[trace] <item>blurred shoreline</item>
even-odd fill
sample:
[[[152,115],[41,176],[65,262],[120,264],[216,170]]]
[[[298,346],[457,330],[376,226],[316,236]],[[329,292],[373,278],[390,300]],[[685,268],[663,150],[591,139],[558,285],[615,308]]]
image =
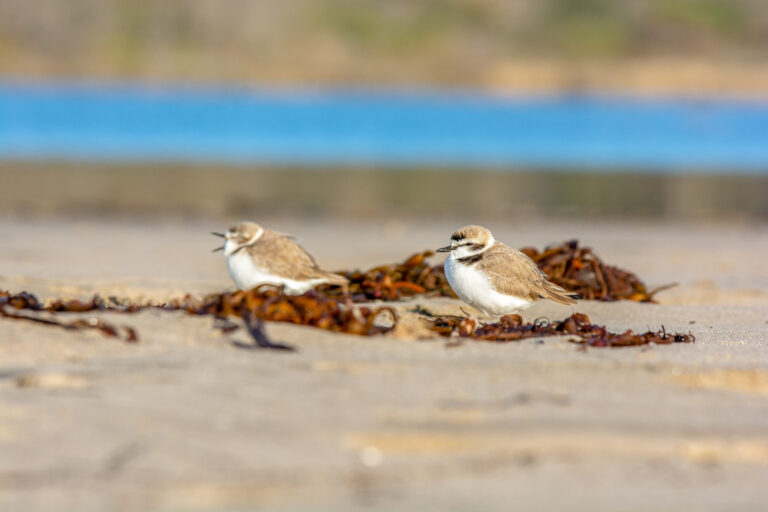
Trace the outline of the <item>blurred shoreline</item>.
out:
[[[481,216],[491,218],[579,218],[642,219],[729,222],[765,222],[768,217],[768,174],[669,173],[620,171],[614,172],[463,168],[295,167],[218,164],[154,164],[0,161],[0,216],[168,216],[198,218],[285,216],[298,217],[417,218],[464,218]]]
[[[261,90],[265,88],[293,89],[310,87],[314,89],[333,88],[385,90],[406,90],[467,91],[505,95],[586,95],[649,98],[670,97],[684,99],[722,98],[727,99],[768,100],[768,63],[761,61],[745,61],[673,58],[602,60],[517,59],[500,61],[471,73],[442,73],[431,70],[411,70],[385,66],[369,70],[357,69],[314,67],[311,63],[305,66],[260,66],[257,75],[241,65],[196,66],[192,74],[169,67],[126,70],[108,69],[101,64],[79,68],[76,73],[63,69],[56,69],[34,59],[19,58],[0,61],[0,77],[12,84],[63,82],[105,84],[136,84],[165,87],[180,84],[202,87],[232,87]]]

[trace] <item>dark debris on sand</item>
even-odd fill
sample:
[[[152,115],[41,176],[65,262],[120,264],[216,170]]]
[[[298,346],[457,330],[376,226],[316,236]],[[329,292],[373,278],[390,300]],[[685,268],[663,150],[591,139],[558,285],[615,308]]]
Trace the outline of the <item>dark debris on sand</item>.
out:
[[[88,304],[80,301],[72,301],[68,310],[59,300],[55,307],[50,309],[43,306],[35,296],[26,292],[15,294],[0,290],[0,317],[16,320],[20,320],[58,327],[68,330],[95,330],[108,337],[115,337],[120,338],[129,343],[139,342],[138,334],[135,328],[123,325],[118,326],[95,317],[87,318],[80,318],[68,321],[59,320],[54,313],[58,311],[83,312],[102,310],[95,306],[98,300],[96,296]]]
[[[338,332],[370,336],[387,332],[393,328],[397,320],[396,312],[391,307],[383,306],[372,308],[361,306],[352,307],[343,300],[327,296],[317,291],[312,290],[302,295],[286,295],[277,286],[263,285],[253,290],[213,294],[201,299],[197,299],[190,296],[174,300],[160,307],[165,310],[175,311],[179,310],[196,315],[209,315],[220,318],[234,317],[245,318],[257,318],[261,320],[293,323]],[[391,315],[392,321],[391,325],[383,326],[375,321],[384,313]]]
[[[454,317],[447,318],[441,317],[433,321],[431,329],[440,335],[448,337],[455,336],[482,341],[499,342],[518,341],[529,338],[558,335],[570,335],[569,341],[592,347],[626,347],[653,344],[694,343],[696,338],[691,334],[667,333],[663,326],[660,331],[650,331],[640,334],[628,330],[622,333],[611,333],[603,326],[592,324],[587,315],[576,313],[563,320],[552,322],[545,320],[539,320],[525,324],[519,315],[506,315],[496,323],[477,326],[475,319]]]
[[[140,303],[125,299],[94,297],[88,301],[53,299],[45,305],[33,295],[25,292],[13,294],[7,291],[0,291],[0,316],[11,319],[30,321],[72,330],[81,329],[96,329],[108,336],[118,336],[122,332],[126,341],[133,342],[138,341],[136,330],[128,326],[116,326],[95,317],[64,322],[57,319],[59,313],[107,312],[132,313],[151,308],[167,311],[183,311],[189,314],[214,316],[220,322],[215,325],[225,332],[234,331],[232,323],[223,321],[231,317],[240,318],[258,346],[268,348],[280,348],[267,339],[262,327],[262,321],[273,321],[286,322],[339,332],[369,336],[384,333],[393,329],[397,322],[397,313],[388,306],[373,308],[362,306],[353,307],[342,300],[326,296],[314,290],[299,296],[284,294],[279,287],[264,285],[252,290],[213,294],[200,299],[188,295],[164,304]],[[376,321],[384,314],[390,315],[391,322],[381,324]]]

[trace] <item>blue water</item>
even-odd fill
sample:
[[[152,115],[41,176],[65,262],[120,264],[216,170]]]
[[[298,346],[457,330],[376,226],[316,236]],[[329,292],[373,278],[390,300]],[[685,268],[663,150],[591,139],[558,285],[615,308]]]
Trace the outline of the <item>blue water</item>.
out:
[[[725,100],[639,99],[608,97],[505,97],[486,94],[388,91],[347,91],[206,89],[189,87],[145,88],[136,86],[55,84],[37,85],[0,82],[0,158],[129,161],[203,161],[245,163],[313,164],[418,165],[583,168],[681,169],[768,172],[768,102]]]

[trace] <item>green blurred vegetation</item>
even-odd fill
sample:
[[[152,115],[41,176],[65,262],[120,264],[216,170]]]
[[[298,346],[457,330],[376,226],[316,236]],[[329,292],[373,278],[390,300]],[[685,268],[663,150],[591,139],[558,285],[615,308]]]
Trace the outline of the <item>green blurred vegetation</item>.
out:
[[[661,2],[656,6],[657,16],[663,21],[682,29],[712,34],[737,40],[741,37],[746,37],[745,33],[749,26],[748,18],[749,10],[737,2],[722,0],[669,0]],[[761,3],[751,2],[756,7]]]
[[[491,12],[480,3],[457,0],[424,0],[406,5],[396,5],[383,3],[373,4],[359,1],[331,2],[315,7],[317,26],[319,30],[333,34],[348,44],[360,49],[383,52],[417,52],[439,45],[449,44],[448,38],[466,36],[467,31],[489,30],[494,28],[492,24]]]
[[[551,36],[543,42],[551,52],[556,52],[571,56],[615,56],[629,54],[638,44],[638,37],[640,33],[633,24],[633,20],[622,11],[620,4],[607,0],[557,0],[547,11],[540,28],[545,33],[549,31]]]
[[[768,58],[768,2],[761,0],[289,0],[172,0],[151,2],[131,0],[0,0],[0,75],[136,77],[140,78],[265,81],[347,81],[408,80],[432,82],[453,79],[464,82],[475,81],[490,69],[514,60],[642,59],[666,57],[764,63]]]

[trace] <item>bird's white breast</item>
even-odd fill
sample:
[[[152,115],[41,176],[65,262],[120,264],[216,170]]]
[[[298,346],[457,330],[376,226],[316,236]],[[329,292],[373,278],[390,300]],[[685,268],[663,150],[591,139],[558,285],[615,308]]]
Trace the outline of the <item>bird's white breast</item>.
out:
[[[311,289],[322,281],[320,280],[299,281],[275,275],[268,272],[259,267],[245,250],[240,250],[227,257],[227,266],[230,274],[238,289],[247,290],[262,284],[284,285],[286,293],[293,294],[302,294]]]
[[[458,261],[451,255],[445,262],[445,273],[451,287],[461,300],[488,315],[497,316],[514,313],[528,307],[533,301],[500,293],[494,289],[488,276],[475,266],[464,264]]]

